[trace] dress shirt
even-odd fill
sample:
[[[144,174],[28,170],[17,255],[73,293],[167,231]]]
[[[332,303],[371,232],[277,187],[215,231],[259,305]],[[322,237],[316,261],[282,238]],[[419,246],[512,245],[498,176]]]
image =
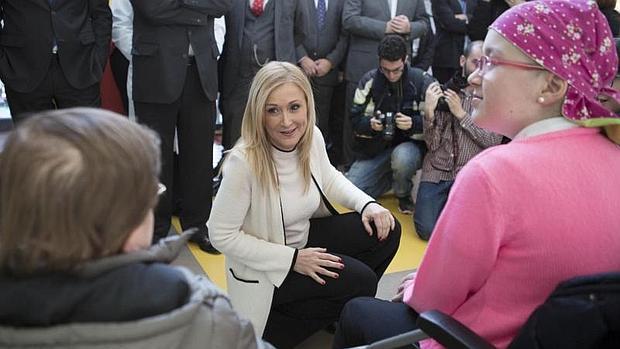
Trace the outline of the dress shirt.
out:
[[[328,8],[329,0],[325,0],[325,7],[327,11]],[[316,7],[318,7],[318,0],[314,0],[315,6]]]

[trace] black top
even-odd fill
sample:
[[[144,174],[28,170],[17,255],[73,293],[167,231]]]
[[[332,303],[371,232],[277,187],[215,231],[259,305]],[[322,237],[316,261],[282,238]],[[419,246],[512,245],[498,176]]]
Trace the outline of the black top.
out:
[[[620,36],[620,13],[615,10],[616,9],[611,8],[608,8],[604,9],[600,9],[600,10],[606,18],[609,24],[613,36],[616,37]]]

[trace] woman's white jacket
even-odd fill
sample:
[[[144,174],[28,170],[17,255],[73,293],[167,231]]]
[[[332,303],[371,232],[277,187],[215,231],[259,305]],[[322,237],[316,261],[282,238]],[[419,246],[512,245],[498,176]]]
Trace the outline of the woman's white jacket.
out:
[[[227,289],[235,310],[250,319],[255,327],[257,336],[262,336],[270,310],[274,289],[280,286],[291,269],[295,252],[294,248],[286,246],[281,203],[279,190],[264,189],[250,168],[243,151],[235,149],[229,155],[223,166],[223,178],[208,221],[209,234],[212,244],[226,256]],[[319,208],[312,217],[321,217],[336,213],[328,200],[332,200],[347,208],[360,212],[364,205],[373,199],[357,188],[330,164],[325,148],[324,140],[318,128],[314,127],[310,161],[313,183],[317,186],[322,198]]]

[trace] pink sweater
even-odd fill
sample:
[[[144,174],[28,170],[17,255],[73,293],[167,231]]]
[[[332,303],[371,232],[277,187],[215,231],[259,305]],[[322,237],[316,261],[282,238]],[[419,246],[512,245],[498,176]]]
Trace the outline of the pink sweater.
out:
[[[575,128],[513,141],[509,144],[485,150],[464,167],[458,176],[434,231],[413,286],[405,291],[404,301],[419,312],[436,309],[451,315],[500,348],[506,347],[534,309],[545,300],[559,282],[574,276],[620,269],[620,148],[601,135],[597,129]],[[427,341],[422,348],[441,347],[435,342]]]

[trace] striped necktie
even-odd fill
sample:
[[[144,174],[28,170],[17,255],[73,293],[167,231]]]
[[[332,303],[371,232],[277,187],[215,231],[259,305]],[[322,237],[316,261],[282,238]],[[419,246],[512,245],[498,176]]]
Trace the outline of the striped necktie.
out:
[[[323,28],[325,24],[326,14],[326,0],[317,0],[317,13],[318,25],[319,29]]]

